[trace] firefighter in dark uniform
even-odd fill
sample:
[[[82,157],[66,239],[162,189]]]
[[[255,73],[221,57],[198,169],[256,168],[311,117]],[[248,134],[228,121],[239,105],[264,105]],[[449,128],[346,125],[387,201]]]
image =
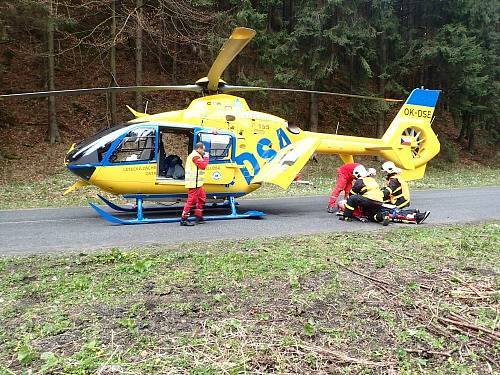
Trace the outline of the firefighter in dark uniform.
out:
[[[353,175],[356,179],[353,185],[348,199],[344,206],[345,208],[343,215],[339,220],[352,221],[354,211],[359,208],[370,221],[381,222],[385,226],[389,224],[389,220],[388,215],[384,215],[382,210],[383,198],[383,194],[378,184],[374,178],[369,175],[369,173],[363,165],[358,165],[353,171]]]
[[[400,175],[401,169],[395,166],[395,165],[392,161],[388,161],[382,164],[382,169],[387,175],[386,186],[382,188],[384,203],[394,204],[396,207],[400,209],[408,207],[410,204],[410,193],[409,189],[408,184]]]
[[[429,211],[420,212],[419,210],[413,209],[407,209],[410,205],[410,193],[408,183],[400,176],[401,170],[392,161],[388,161],[382,164],[382,169],[387,175],[387,179],[386,186],[381,189],[384,195],[384,202],[396,206],[396,208],[389,211],[389,217],[391,221],[395,222],[419,224],[426,220],[430,213]]]

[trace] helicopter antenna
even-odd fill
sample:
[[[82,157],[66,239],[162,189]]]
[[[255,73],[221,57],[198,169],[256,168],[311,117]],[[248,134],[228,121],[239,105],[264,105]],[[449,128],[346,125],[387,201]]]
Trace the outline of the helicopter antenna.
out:
[[[339,126],[339,122],[338,120],[335,134],[337,135],[338,133]]]
[[[144,108],[144,113],[147,113],[148,106],[149,102],[150,101],[146,100],[145,109]]]

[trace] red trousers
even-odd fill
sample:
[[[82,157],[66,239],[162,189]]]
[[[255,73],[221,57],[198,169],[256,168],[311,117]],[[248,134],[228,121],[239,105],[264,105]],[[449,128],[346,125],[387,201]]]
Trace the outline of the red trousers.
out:
[[[203,217],[203,207],[206,201],[206,194],[204,189],[202,185],[202,187],[188,189],[188,197],[183,209],[182,216],[183,220],[184,219],[188,218],[191,210],[194,205],[196,210],[194,212],[196,217]]]
[[[341,192],[344,191],[345,198],[346,200],[352,187],[352,177],[351,179],[347,179],[343,174],[338,171],[337,172],[337,181],[335,186],[332,190],[330,194],[330,197],[328,205],[330,207],[334,207]]]

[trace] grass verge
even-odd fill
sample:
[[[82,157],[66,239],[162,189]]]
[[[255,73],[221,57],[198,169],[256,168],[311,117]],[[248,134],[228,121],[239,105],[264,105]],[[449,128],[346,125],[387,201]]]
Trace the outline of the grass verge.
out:
[[[99,202],[94,196],[101,191],[95,187],[85,187],[62,197],[64,190],[76,181],[76,177],[66,170],[62,170],[54,176],[27,183],[10,183],[0,186],[0,209],[34,208],[43,207],[65,207],[86,205],[88,200]],[[424,179],[411,182],[409,187],[416,189],[473,187],[500,185],[500,174],[498,168],[479,165],[470,166],[464,165],[438,164],[429,166]],[[328,195],[336,180],[336,168],[340,165],[336,158],[323,156],[318,163],[310,162],[303,171],[303,180],[309,180],[313,185],[294,184],[286,191],[273,185],[267,184],[246,197],[251,198],[265,198],[289,196]],[[366,165],[377,165],[376,161],[371,163],[367,160]],[[383,184],[382,177],[378,175],[379,182]],[[105,193],[109,198],[114,197]]]
[[[6,257],[0,259],[0,373],[114,374],[123,373],[138,374],[337,373],[466,374],[499,372],[500,353],[499,312],[500,290],[500,227],[498,223],[440,227],[409,227],[367,234],[335,234],[273,239],[248,240],[143,248],[125,252],[117,248],[97,253],[56,256]]]

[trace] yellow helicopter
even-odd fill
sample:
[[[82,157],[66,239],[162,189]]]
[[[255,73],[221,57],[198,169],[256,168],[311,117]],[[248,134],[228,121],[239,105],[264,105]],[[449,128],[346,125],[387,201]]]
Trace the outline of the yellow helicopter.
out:
[[[141,113],[129,108],[136,118],[127,123],[106,129],[71,147],[65,158],[65,165],[80,179],[64,193],[66,194],[85,185],[94,185],[110,193],[137,200],[133,208],[119,206],[99,195],[100,199],[111,208],[118,211],[136,213],[135,219],[125,219],[112,215],[94,203],[89,203],[104,219],[116,224],[136,224],[180,221],[178,218],[145,218],[145,212],[165,210],[165,207],[144,207],[145,200],[179,202],[187,197],[182,164],[197,142],[203,142],[210,156],[205,176],[206,198],[214,200],[214,207],[230,208],[230,214],[207,216],[205,220],[217,220],[260,217],[266,214],[258,211],[238,213],[235,199],[256,190],[264,183],[272,183],[286,190],[313,154],[338,154],[344,163],[353,162],[353,155],[376,155],[393,162],[402,169],[407,180],[423,178],[426,164],[439,152],[440,144],[431,127],[434,112],[440,91],[420,88],[413,90],[381,139],[307,132],[289,124],[285,119],[269,114],[251,110],[245,99],[227,93],[250,91],[286,91],[325,94],[375,100],[397,101],[393,99],[317,91],[229,85],[220,78],[227,66],[254,36],[255,30],[239,27],[234,30],[221,49],[207,76],[199,80],[193,85],[169,86],[141,86],[63,90],[3,95],[0,98],[23,97],[37,97],[53,95],[73,95],[104,92],[173,90],[199,92],[202,96],[192,101],[186,109],[156,114]]]

